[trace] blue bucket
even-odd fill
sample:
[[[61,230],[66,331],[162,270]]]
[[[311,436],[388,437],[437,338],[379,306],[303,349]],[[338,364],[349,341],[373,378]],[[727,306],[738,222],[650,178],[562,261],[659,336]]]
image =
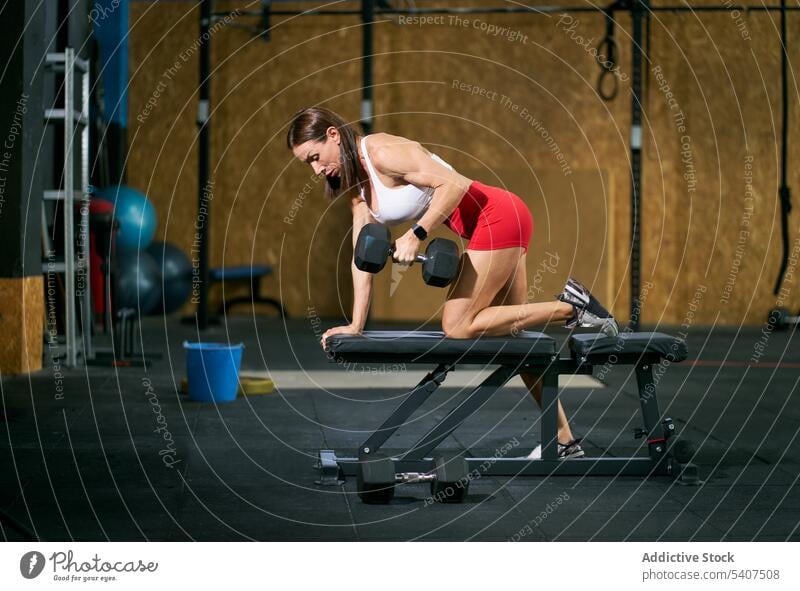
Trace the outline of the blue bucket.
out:
[[[184,348],[186,352],[186,359],[189,395],[190,400],[200,402],[230,402],[236,399],[238,388],[238,377],[244,344],[230,345],[222,343],[196,343],[184,342]]]

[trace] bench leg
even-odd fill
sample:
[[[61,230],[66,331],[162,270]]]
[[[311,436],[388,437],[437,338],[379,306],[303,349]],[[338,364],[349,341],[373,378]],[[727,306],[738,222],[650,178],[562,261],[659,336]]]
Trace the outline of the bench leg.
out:
[[[644,435],[647,439],[649,455],[655,461],[660,460],[666,454],[666,441],[667,437],[658,404],[652,368],[652,361],[638,363],[635,369],[644,430]]]
[[[255,278],[251,281],[251,293],[253,296],[253,301],[259,303],[264,303],[275,307],[279,314],[284,320],[287,316],[285,310],[281,302],[276,299],[270,297],[262,296],[260,291],[261,285],[261,277]]]
[[[453,409],[436,425],[427,433],[410,449],[402,456],[402,460],[421,460],[468,418],[482,407],[494,393],[519,372],[519,367],[503,366],[496,370],[477,387],[457,406]]]
[[[434,371],[426,375],[387,419],[364,443],[359,450],[359,454],[374,454],[391,436],[417,410],[444,381],[448,372],[452,369],[452,365],[440,364]]]
[[[258,297],[255,301],[258,303],[262,303],[270,305],[274,307],[283,319],[287,318],[286,312],[281,302],[273,298],[267,297]]]
[[[261,303],[270,305],[275,307],[281,317],[286,318],[287,316],[284,308],[278,300],[272,298],[262,297],[256,297],[252,296],[243,296],[223,301],[223,302],[220,308],[220,314],[227,314],[232,306],[240,304],[248,304]]]
[[[546,371],[542,377],[542,408],[541,425],[542,459],[547,460],[554,460],[558,458],[557,441],[558,394],[558,373],[554,371]]]
[[[281,318],[286,319],[287,315],[284,307],[280,301],[274,298],[263,296],[260,293],[261,277],[251,278],[250,284],[250,295],[233,298],[227,300],[223,299],[218,312],[219,315],[226,315],[232,306],[240,304],[248,304],[261,303],[273,306],[277,311]],[[229,279],[228,282],[233,282],[238,280]]]

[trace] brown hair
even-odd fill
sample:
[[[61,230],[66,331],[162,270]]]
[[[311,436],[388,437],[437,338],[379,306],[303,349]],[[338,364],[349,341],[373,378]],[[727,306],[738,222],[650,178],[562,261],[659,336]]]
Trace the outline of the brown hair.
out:
[[[308,107],[300,110],[293,118],[287,133],[287,145],[290,150],[308,141],[315,141],[322,142],[326,141],[326,130],[332,126],[338,130],[341,137],[340,148],[341,172],[339,177],[327,178],[325,193],[328,198],[333,199],[342,194],[357,190],[361,183],[367,182],[367,177],[360,163],[356,143],[357,134],[353,127],[337,114],[327,109],[316,107]]]

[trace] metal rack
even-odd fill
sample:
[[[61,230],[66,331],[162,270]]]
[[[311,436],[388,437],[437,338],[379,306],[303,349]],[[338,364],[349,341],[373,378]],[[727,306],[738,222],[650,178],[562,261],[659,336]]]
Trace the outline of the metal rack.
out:
[[[90,69],[88,61],[75,56],[74,48],[65,48],[64,53],[48,53],[45,62],[47,70],[64,74],[63,90],[64,100],[63,108],[51,108],[44,111],[45,124],[63,122],[64,161],[63,172],[63,189],[45,190],[42,211],[42,229],[44,252],[43,273],[64,273],[65,311],[65,330],[63,350],[60,345],[54,347],[57,353],[63,352],[66,366],[76,367],[80,353],[86,360],[94,358],[91,338],[92,328],[92,316],[89,253],[89,86]],[[49,223],[47,217],[47,202],[59,202],[63,203],[64,260],[57,260],[49,232]],[[75,189],[75,150],[80,153],[80,187]],[[75,212],[76,190],[81,204],[77,238],[75,234]],[[80,321],[81,329],[79,335],[76,300],[80,301],[81,314]],[[75,100],[76,74],[81,77],[78,86],[81,98]]]

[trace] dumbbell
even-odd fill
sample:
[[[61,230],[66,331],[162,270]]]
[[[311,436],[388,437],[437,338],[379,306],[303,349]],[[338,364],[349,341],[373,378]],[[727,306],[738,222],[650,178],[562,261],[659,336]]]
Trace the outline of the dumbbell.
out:
[[[777,308],[770,311],[768,318],[768,323],[776,330],[785,330],[790,326],[794,326],[800,323],[800,316],[792,316],[787,308]]]
[[[431,481],[431,495],[435,501],[443,503],[462,503],[467,494],[469,485],[468,468],[465,458],[461,456],[454,457],[435,457],[435,479]]]
[[[394,460],[390,457],[379,453],[359,456],[357,488],[359,497],[365,504],[387,504],[393,499],[395,484],[430,482],[432,499],[438,502],[447,503],[459,503],[463,501],[468,491],[469,484],[467,463],[463,456],[445,457],[434,457],[434,471],[430,473],[419,473],[415,472],[395,473],[394,468]]]
[[[396,483],[396,477],[394,469],[394,462],[392,458],[379,453],[367,455],[360,455],[357,471],[357,490],[359,498],[366,504],[388,504],[394,496],[394,487]]]
[[[436,238],[429,243],[424,255],[418,254],[415,261],[422,263],[423,280],[429,285],[439,287],[444,287],[450,284],[457,275],[460,257],[457,245],[453,241],[441,238]],[[370,273],[377,273],[383,269],[388,259],[395,252],[388,228],[379,224],[366,224],[359,234],[354,254],[354,261],[357,268]]]

